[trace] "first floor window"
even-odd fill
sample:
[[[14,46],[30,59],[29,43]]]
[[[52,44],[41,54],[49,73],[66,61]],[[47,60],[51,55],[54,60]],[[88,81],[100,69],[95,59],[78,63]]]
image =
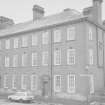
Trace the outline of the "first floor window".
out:
[[[60,49],[56,49],[55,51],[54,49],[54,65],[60,65],[61,63],[61,50]]]
[[[56,92],[60,92],[61,90],[61,75],[55,75],[54,78],[54,91]]]
[[[76,53],[75,55],[76,51],[75,49],[68,49],[67,52],[67,64],[70,65],[74,65],[75,63],[75,57]]]
[[[5,56],[5,67],[9,67],[10,62],[10,58],[7,56]]]
[[[36,46],[38,43],[38,36],[36,35],[32,35],[32,46]]]
[[[93,34],[92,30],[93,32],[92,27],[89,26],[88,30],[88,34],[89,40],[92,40],[93,38]]]
[[[27,54],[25,52],[22,56],[22,66],[26,66],[27,64]]]
[[[8,88],[8,75],[4,75],[4,88]]]
[[[61,30],[54,30],[54,42],[61,42]]]
[[[2,41],[0,39],[0,51],[2,48]]]
[[[75,40],[75,36],[76,32],[75,31],[75,27],[68,27],[67,30],[67,40]]]
[[[93,49],[90,49],[88,50],[89,56],[88,60],[89,58],[89,65],[93,65]]]
[[[28,45],[28,37],[27,36],[23,36],[22,39],[22,47],[27,47]]]
[[[16,81],[17,83],[16,79],[16,75],[13,75],[12,78],[12,89],[16,89]]]
[[[71,93],[75,93],[75,75],[73,74],[69,74],[68,77],[68,92]]]
[[[18,65],[18,55],[14,55],[13,58],[13,67],[17,67]]]
[[[18,38],[14,38],[14,48],[18,48],[18,44],[19,40]]]
[[[35,51],[33,54],[32,52],[32,66],[37,66],[38,64],[38,55]]]
[[[42,65],[47,66],[48,64],[48,51],[44,51],[42,54]]]
[[[21,89],[26,89],[27,87],[27,75],[22,75],[21,78]]]
[[[10,49],[10,39],[6,39],[5,43],[5,47],[6,49]]]
[[[37,82],[38,84],[37,79],[37,75],[31,75],[31,90],[36,90],[37,88]]]
[[[42,35],[42,44],[48,44],[49,36],[49,32],[43,32]]]

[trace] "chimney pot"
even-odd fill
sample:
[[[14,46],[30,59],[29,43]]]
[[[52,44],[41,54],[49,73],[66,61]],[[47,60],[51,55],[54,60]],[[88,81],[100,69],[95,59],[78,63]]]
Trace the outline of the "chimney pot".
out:
[[[38,5],[34,5],[33,8],[33,21],[40,19],[44,16],[44,8],[42,8],[42,7]]]

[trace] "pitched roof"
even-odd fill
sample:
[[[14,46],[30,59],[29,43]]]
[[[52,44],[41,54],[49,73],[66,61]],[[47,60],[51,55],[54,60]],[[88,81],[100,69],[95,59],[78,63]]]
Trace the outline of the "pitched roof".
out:
[[[6,29],[1,30],[0,33],[0,37],[9,35],[16,34],[18,33],[27,31],[41,28],[42,27],[52,26],[53,25],[63,23],[70,21],[76,20],[81,18],[85,18],[84,17],[82,14],[75,10],[71,9],[65,9],[64,11],[58,14],[53,15],[44,17],[42,19],[32,22],[34,21],[29,21],[27,22],[14,25]]]

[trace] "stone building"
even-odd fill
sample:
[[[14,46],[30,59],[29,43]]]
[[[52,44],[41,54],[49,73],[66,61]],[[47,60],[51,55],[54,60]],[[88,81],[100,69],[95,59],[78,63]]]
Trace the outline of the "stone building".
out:
[[[1,90],[8,91],[28,90],[32,91],[37,94],[44,96],[52,96],[60,98],[65,98],[69,99],[70,98],[80,100],[86,100],[87,96],[98,92],[104,90],[105,86],[105,82],[104,59],[104,40],[105,28],[102,21],[102,13],[101,8],[102,4],[102,0],[93,0],[93,6],[84,9],[82,14],[75,10],[69,8],[65,9],[60,13],[54,15],[48,16],[44,16],[44,8],[37,5],[33,5],[33,20],[25,23],[15,24],[8,28],[0,30],[0,72],[1,80],[0,78],[1,86]]]

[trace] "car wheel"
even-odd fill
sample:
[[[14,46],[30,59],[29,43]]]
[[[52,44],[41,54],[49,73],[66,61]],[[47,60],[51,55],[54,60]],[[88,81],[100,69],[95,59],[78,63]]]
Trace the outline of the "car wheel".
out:
[[[24,100],[20,99],[19,102],[22,103],[23,101]]]
[[[11,100],[13,99],[9,98],[10,101],[13,101]]]

